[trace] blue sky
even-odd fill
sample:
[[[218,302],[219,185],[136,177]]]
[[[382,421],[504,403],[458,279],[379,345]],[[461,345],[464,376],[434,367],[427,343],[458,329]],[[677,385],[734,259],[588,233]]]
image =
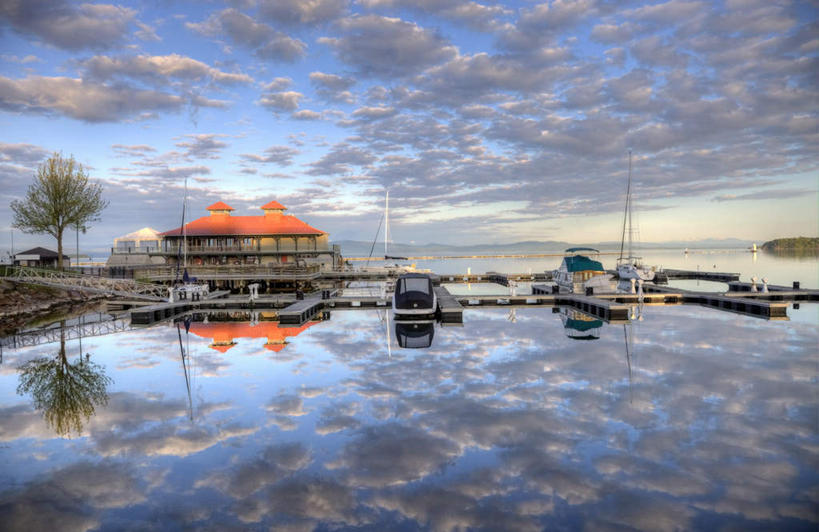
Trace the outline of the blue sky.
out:
[[[810,2],[730,1],[613,2],[602,0],[485,3],[444,0],[269,0],[88,3],[6,0],[0,4],[0,247],[8,249],[12,218],[8,203],[24,194],[38,164],[53,151],[75,156],[104,187],[110,206],[82,240],[103,248],[115,237],[148,225],[163,231],[178,226],[186,176],[192,216],[205,215],[204,206],[221,199],[243,214],[261,213],[257,207],[273,199],[335,239],[372,240],[382,212],[385,189],[390,189],[392,240],[400,242],[463,244],[528,240],[602,241],[619,239],[629,148],[634,152],[634,178],[642,241],[738,237],[755,240],[818,234],[819,84],[817,9]],[[54,246],[52,238],[15,233],[15,248],[35,243]]]

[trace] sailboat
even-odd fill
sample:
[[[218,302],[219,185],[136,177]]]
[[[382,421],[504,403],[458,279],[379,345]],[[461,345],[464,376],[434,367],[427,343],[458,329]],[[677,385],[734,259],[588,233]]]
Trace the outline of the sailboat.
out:
[[[634,256],[633,251],[633,241],[634,229],[632,223],[632,213],[633,205],[631,191],[632,163],[632,153],[629,149],[628,183],[624,213],[623,229],[619,257],[617,261],[617,273],[620,279],[634,279],[646,281],[650,281],[654,279],[656,273],[651,269],[643,266],[641,257]],[[627,256],[624,256],[624,250],[626,238],[628,238]]]

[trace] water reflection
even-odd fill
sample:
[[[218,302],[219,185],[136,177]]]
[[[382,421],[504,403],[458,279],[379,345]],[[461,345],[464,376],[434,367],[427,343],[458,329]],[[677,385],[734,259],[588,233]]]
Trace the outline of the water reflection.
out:
[[[84,424],[94,415],[97,407],[106,405],[108,401],[107,387],[112,381],[105,373],[105,368],[90,360],[90,354],[83,356],[82,351],[73,363],[69,362],[66,352],[65,331],[65,323],[61,322],[59,352],[52,356],[36,358],[19,367],[19,383],[16,392],[21,395],[31,394],[36,409],[41,411],[47,424],[60,436],[71,436],[73,432],[78,435],[82,433]]]
[[[395,334],[398,345],[403,348],[430,348],[434,335],[435,322],[431,320],[408,320],[406,321],[395,321]]]
[[[576,340],[595,340],[599,339],[601,330],[603,326],[603,321],[597,318],[571,308],[558,308],[559,312],[567,337]]]
[[[136,330],[113,337],[94,352],[116,369],[117,385],[109,404],[91,423],[87,438],[49,444],[55,450],[48,461],[30,456],[31,440],[42,446],[49,438],[24,428],[25,407],[6,400],[0,411],[0,436],[15,467],[4,474],[6,489],[0,496],[0,521],[24,525],[23,517],[57,507],[76,528],[129,529],[149,521],[158,529],[412,529],[450,530],[639,529],[816,529],[819,487],[815,347],[819,337],[814,323],[763,321],[743,316],[684,306],[647,308],[629,325],[600,324],[596,341],[576,342],[567,332],[563,318],[541,308],[519,308],[512,323],[506,309],[473,309],[461,327],[435,329],[435,323],[420,323],[408,330],[396,323],[386,329],[425,345],[423,354],[405,348],[384,353],[385,323],[372,311],[334,311],[333,318],[289,337],[283,352],[269,352],[270,331],[244,322],[217,339],[210,328],[185,336],[184,325]],[[185,359],[196,369],[206,357],[218,357],[222,365],[207,375],[207,402],[194,426],[187,420],[179,344],[184,346]],[[155,365],[116,364],[138,355],[136,347],[158,359]],[[80,489],[80,473],[113,487],[109,490]],[[221,340],[234,342],[225,353],[212,347]],[[39,476],[28,473],[33,464],[42,464]],[[207,323],[227,324],[211,314]]]

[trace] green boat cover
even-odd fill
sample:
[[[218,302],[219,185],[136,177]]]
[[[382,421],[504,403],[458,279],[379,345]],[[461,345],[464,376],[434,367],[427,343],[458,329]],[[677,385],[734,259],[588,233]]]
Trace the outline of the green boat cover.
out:
[[[598,261],[594,260],[582,255],[565,256],[564,259],[568,272],[589,271],[604,271],[602,264]]]
[[[583,332],[593,329],[602,327],[603,323],[601,320],[590,320],[592,321],[580,320],[571,318],[567,318],[563,328],[571,329]]]

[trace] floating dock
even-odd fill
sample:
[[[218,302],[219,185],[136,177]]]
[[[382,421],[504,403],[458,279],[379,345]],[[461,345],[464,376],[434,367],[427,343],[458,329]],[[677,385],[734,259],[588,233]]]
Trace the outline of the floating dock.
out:
[[[682,303],[697,304],[702,306],[721,310],[725,310],[741,314],[770,319],[787,319],[787,309],[789,305],[784,298],[779,301],[771,301],[764,296],[769,295],[773,296],[776,294],[753,293],[749,292],[745,294],[718,293],[673,289],[648,284],[643,287],[647,293],[668,293],[671,289],[679,293],[682,299]],[[819,291],[803,291],[807,292],[816,292],[817,301],[819,299]],[[794,301],[791,297],[788,301]],[[780,297],[784,293],[779,293]]]
[[[462,323],[464,307],[494,307],[567,306],[610,322],[627,321],[632,305],[665,305],[694,304],[766,319],[787,319],[788,302],[819,302],[819,290],[800,289],[798,283],[791,287],[768,285],[768,292],[754,291],[751,283],[738,282],[739,274],[733,273],[674,270],[665,270],[669,279],[697,279],[728,283],[729,289],[726,293],[699,292],[645,283],[643,295],[624,293],[605,293],[588,295],[557,293],[553,284],[533,284],[550,279],[550,273],[502,273],[431,275],[438,302],[437,316],[444,323]],[[207,298],[200,301],[182,300],[171,303],[162,303],[139,307],[130,311],[132,324],[147,325],[197,310],[277,310],[279,321],[284,324],[302,324],[322,312],[337,309],[382,309],[391,307],[391,296],[339,296],[338,291],[325,289],[311,293],[302,299],[297,299],[295,294],[262,295],[252,298],[245,295],[230,295],[225,291],[213,293]],[[492,283],[504,286],[513,286],[517,283],[531,283],[531,295],[452,295],[445,285],[459,283]],[[349,272],[348,280],[374,280],[385,272]],[[119,301],[111,304],[124,306],[140,303],[136,301]]]

